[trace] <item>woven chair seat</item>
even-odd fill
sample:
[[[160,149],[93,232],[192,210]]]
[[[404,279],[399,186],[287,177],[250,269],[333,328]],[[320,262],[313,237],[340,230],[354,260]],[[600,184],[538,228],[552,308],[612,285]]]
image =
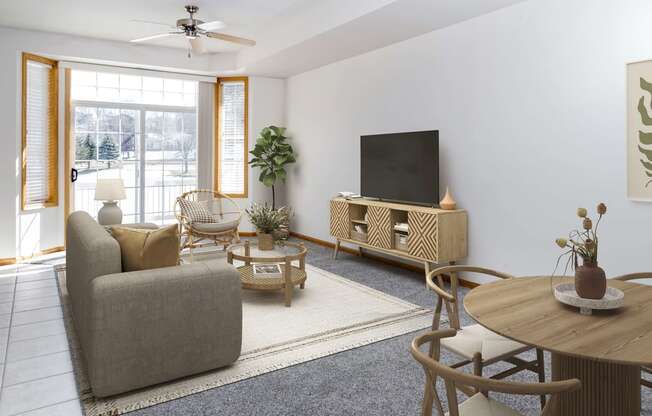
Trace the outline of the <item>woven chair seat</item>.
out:
[[[460,416],[522,416],[520,413],[500,402],[487,397],[481,393],[477,393],[460,404],[458,409]],[[446,412],[446,416],[450,415]]]
[[[525,345],[501,336],[485,328],[478,324],[461,328],[454,337],[441,339],[441,345],[447,349],[465,358],[471,360],[476,353],[480,353],[484,362],[489,362],[498,358],[516,354],[531,348]]]

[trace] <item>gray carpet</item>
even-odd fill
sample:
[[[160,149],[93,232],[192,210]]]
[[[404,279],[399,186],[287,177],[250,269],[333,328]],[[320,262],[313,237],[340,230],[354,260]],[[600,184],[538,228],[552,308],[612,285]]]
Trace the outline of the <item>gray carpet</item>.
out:
[[[267,374],[131,413],[131,415],[218,415],[222,416],[237,415],[383,415],[419,415],[424,383],[423,371],[409,354],[409,345],[415,334],[408,334]],[[434,308],[434,295],[425,290],[423,275],[383,264],[379,262],[342,253],[337,261],[331,260],[331,250],[307,242],[309,250],[308,263],[413,303]],[[539,415],[539,398],[493,395],[526,415]],[[643,388],[643,415],[652,415],[652,391]],[[534,373],[525,374],[521,373],[510,379],[537,382]],[[486,370],[489,374],[507,368],[495,365]],[[473,323],[461,310],[463,325]],[[444,361],[451,362],[459,360],[452,356],[444,355]]]

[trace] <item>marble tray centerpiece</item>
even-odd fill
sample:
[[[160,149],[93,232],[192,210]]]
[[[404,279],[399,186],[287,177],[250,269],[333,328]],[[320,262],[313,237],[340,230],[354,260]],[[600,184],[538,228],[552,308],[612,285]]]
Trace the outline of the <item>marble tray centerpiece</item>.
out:
[[[576,293],[574,284],[570,283],[557,285],[554,289],[554,296],[559,302],[579,308],[581,314],[586,315],[591,315],[593,310],[607,310],[618,309],[624,305],[624,293],[619,289],[612,287],[607,287],[606,293],[602,299],[590,299],[582,298]]]

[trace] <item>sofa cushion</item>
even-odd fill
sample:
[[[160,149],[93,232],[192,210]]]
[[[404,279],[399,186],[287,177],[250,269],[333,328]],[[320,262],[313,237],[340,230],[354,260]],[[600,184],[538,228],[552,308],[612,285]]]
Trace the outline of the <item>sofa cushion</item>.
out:
[[[188,218],[191,223],[210,223],[214,222],[213,216],[207,208],[202,202],[189,200],[178,196],[177,200],[181,209],[182,214]]]
[[[179,250],[180,246],[178,225],[171,225],[156,230],[142,229],[114,226],[112,229],[112,233],[115,239],[119,242],[120,246],[122,261],[122,268],[124,272],[152,269],[164,267],[174,266],[179,263]]]

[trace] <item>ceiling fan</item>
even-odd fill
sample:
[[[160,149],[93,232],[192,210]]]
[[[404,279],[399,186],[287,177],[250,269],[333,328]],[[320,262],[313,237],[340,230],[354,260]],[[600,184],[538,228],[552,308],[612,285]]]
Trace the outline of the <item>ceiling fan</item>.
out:
[[[189,18],[177,19],[175,27],[168,24],[143,20],[131,20],[135,22],[155,24],[166,26],[174,30],[172,31],[130,40],[130,42],[136,43],[154,39],[177,35],[183,35],[189,40],[190,48],[194,54],[201,54],[205,52],[204,46],[201,40],[204,37],[221,40],[247,46],[253,46],[257,43],[253,40],[222,33],[213,32],[212,30],[220,29],[225,26],[223,22],[219,21],[204,22],[193,17],[199,10],[198,6],[192,5],[186,5],[185,10],[190,14]]]

